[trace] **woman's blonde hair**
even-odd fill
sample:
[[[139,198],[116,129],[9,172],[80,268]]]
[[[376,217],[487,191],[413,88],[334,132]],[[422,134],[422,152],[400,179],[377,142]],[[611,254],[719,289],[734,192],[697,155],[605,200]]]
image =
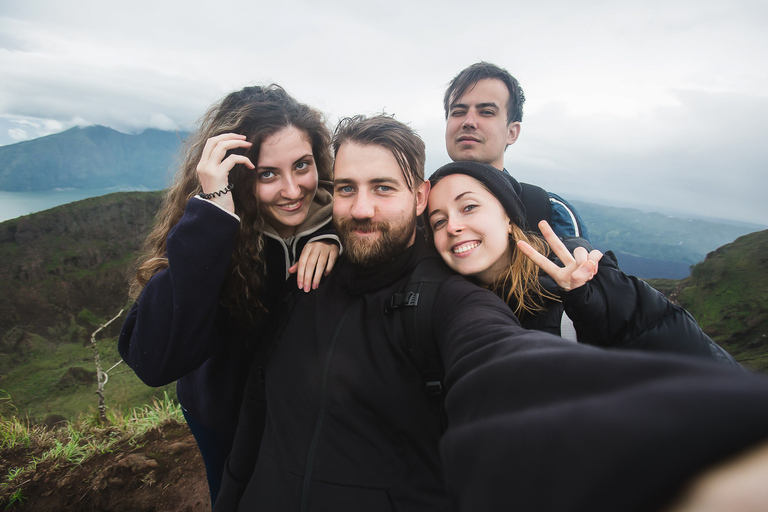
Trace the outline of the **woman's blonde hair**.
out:
[[[490,288],[496,292],[501,290],[504,298],[518,317],[524,314],[533,315],[547,309],[544,303],[544,299],[559,300],[556,296],[544,289],[539,280],[539,267],[517,248],[517,242],[521,240],[526,242],[543,255],[548,256],[551,251],[546,241],[533,233],[525,232],[512,222],[512,231],[509,236],[509,251],[510,265],[495,279]]]
[[[151,277],[168,266],[166,251],[166,239],[170,231],[181,219],[188,201],[202,190],[196,169],[206,142],[209,138],[226,133],[244,134],[252,146],[244,153],[255,165],[258,161],[261,143],[268,137],[289,126],[293,126],[306,134],[311,143],[319,180],[332,180],[332,158],[330,148],[330,133],[320,112],[295,100],[277,84],[266,86],[253,86],[231,93],[211,107],[202,118],[196,132],[190,135],[172,186],[167,191],[157,216],[157,221],[144,244],[130,281],[130,296],[136,300]],[[254,192],[256,173],[239,163],[229,172],[229,180],[234,186],[232,192],[236,211],[241,220],[227,277],[220,293],[221,304],[233,309],[237,316],[252,322],[266,311],[260,292],[265,286],[266,271],[264,255],[263,222]]]

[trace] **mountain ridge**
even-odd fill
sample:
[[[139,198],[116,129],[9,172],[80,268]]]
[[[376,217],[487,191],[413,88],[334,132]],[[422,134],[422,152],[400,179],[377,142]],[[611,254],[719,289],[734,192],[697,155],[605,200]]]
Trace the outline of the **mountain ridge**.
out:
[[[41,191],[57,189],[88,189],[118,187],[144,188],[157,191],[168,186],[180,147],[188,133],[148,129],[136,135],[127,134],[99,125],[84,127],[75,127],[59,133],[0,147],[0,191]]]
[[[682,217],[630,208],[600,205],[581,201],[573,201],[587,226],[594,246],[603,251],[612,250],[617,256],[621,267],[628,274],[644,278],[657,278],[680,279],[689,276],[691,266],[704,260],[709,252],[744,235],[768,227],[732,221],[716,221]]]

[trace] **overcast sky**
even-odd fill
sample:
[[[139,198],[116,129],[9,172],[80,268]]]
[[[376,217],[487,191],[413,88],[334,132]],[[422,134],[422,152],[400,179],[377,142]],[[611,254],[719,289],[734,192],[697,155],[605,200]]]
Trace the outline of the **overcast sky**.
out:
[[[297,98],[326,112],[331,126],[342,116],[385,111],[416,128],[428,146],[427,174],[449,160],[445,150],[442,98],[447,82],[465,66],[484,59],[507,69],[522,83],[527,99],[521,137],[506,152],[506,166],[516,177],[572,199],[768,224],[768,4],[765,0],[525,1],[389,0],[381,3],[352,0],[205,1],[1,0],[0,11],[0,146],[80,126],[99,123],[132,134],[147,128],[190,129],[210,104],[235,88],[277,82]]]

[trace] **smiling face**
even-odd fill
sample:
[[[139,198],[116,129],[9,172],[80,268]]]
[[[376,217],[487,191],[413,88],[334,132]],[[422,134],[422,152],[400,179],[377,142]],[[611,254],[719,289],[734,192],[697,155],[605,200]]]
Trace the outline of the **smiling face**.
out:
[[[356,265],[371,268],[391,260],[414,242],[417,215],[421,214],[425,208],[429,182],[423,182],[414,193],[407,185],[401,168],[391,151],[381,146],[346,142],[339,147],[334,166],[334,190],[333,213],[334,224],[348,258]]]
[[[257,176],[254,192],[259,202],[260,211],[266,222],[274,228],[282,238],[287,238],[294,235],[297,228],[306,218],[318,187],[318,174],[310,141],[304,132],[291,125],[264,139],[261,145],[256,170]]]
[[[432,229],[435,246],[441,256],[450,268],[463,275],[473,277],[486,286],[491,285],[510,264],[509,235],[512,230],[510,220],[499,201],[477,179],[461,174],[453,174],[443,177],[430,191],[428,206],[430,228]]]
[[[449,155],[453,161],[472,161],[489,164],[501,170],[504,166],[504,152],[507,146],[515,142],[519,134],[520,122],[507,123],[507,105],[509,98],[508,89],[501,80],[488,78],[480,80],[466,91],[460,98],[453,98],[449,108],[446,125],[446,147]]]

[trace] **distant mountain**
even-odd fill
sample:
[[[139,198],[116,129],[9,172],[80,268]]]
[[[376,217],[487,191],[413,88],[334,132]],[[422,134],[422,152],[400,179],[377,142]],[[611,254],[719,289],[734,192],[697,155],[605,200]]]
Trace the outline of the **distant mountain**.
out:
[[[763,226],[741,223],[683,218],[657,213],[649,213],[634,209],[604,206],[578,201],[573,201],[587,226],[594,246],[604,251],[612,249],[619,259],[619,264],[626,273],[644,278],[657,278],[680,279],[689,276],[691,266],[704,260],[707,253],[746,234],[767,228]]]
[[[694,266],[690,277],[679,281],[650,280],[651,284],[687,309],[697,320],[706,333],[723,346],[741,362],[750,368],[768,373],[768,271],[768,229],[746,235],[708,254],[704,261]]]
[[[56,189],[90,189],[116,187],[127,187],[159,190],[169,185],[181,142],[188,134],[149,129],[137,135],[125,134],[103,126],[91,126],[83,128],[76,127],[60,133],[14,144],[0,147],[0,191],[40,191]]]

